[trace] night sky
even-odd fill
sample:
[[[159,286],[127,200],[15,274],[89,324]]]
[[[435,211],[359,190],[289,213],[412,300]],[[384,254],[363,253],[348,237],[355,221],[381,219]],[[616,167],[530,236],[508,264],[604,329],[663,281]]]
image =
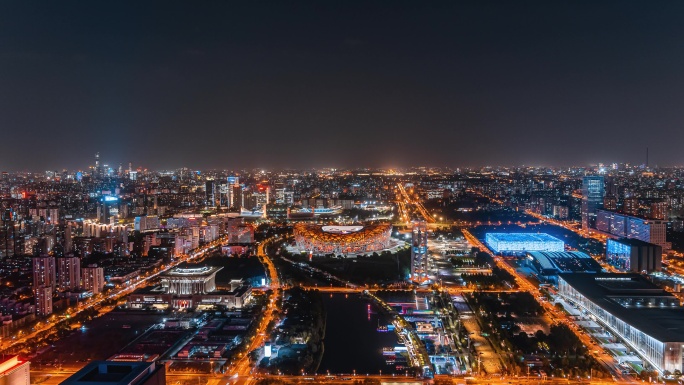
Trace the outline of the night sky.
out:
[[[117,1],[0,1],[0,170],[53,170],[87,168],[97,150],[104,161],[116,167],[120,163],[157,169],[183,167],[209,169],[389,166],[582,165],[599,162],[644,162],[648,145],[652,164],[684,166],[684,1],[553,1],[387,2],[342,0],[334,1],[223,2]]]

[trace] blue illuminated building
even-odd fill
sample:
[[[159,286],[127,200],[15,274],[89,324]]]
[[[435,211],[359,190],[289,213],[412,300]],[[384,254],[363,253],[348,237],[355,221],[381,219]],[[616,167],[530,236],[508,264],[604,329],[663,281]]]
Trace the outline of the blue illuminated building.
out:
[[[485,240],[490,249],[496,253],[515,254],[523,254],[532,251],[561,252],[564,251],[564,242],[559,239],[544,233],[486,233]]]
[[[597,210],[603,208],[603,203],[605,194],[604,177],[595,175],[593,176],[586,176],[583,178],[582,189],[582,202],[581,206],[582,228],[584,231],[595,227]]]
[[[647,272],[660,271],[662,266],[662,247],[658,245],[635,239],[622,238],[617,240],[613,239],[608,239],[606,246],[606,261],[612,265],[623,271],[641,272],[645,271]]]

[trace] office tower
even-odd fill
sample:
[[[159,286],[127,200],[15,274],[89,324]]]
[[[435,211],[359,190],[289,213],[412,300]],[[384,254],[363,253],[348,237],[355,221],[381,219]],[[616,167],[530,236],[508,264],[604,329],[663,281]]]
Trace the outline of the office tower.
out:
[[[411,281],[421,284],[428,280],[428,261],[427,238],[428,232],[426,222],[422,221],[414,221],[412,225],[412,237],[411,260]]]
[[[283,197],[284,202],[282,203],[289,205],[293,205],[294,203],[294,195],[293,191],[285,191],[284,194],[284,199]]]
[[[73,222],[67,222],[65,226],[64,234],[63,247],[65,253],[69,253],[73,250],[72,225]]]
[[[105,285],[104,272],[102,267],[97,267],[96,265],[92,265],[81,269],[81,273],[83,284],[83,289],[90,290],[93,294],[97,294],[101,292]]]
[[[245,189],[242,193],[242,201],[240,207],[245,209],[250,210],[254,209],[256,206],[256,199],[254,198],[252,190],[248,189]]]
[[[215,197],[216,189],[216,184],[214,180],[207,180],[205,186],[206,202],[206,206],[211,207],[215,207],[216,205],[216,195]]]
[[[261,208],[265,205],[269,203],[269,196],[268,189],[263,190],[265,191],[261,191],[261,190],[253,192],[252,197],[254,203],[254,207]]]
[[[15,252],[17,244],[16,239],[17,233],[14,221],[2,221],[2,223],[0,226],[0,257],[10,257],[18,253]]]
[[[64,291],[77,289],[80,285],[80,274],[81,272],[80,259],[72,254],[69,254],[63,257],[56,258],[57,264],[57,286],[59,290]]]
[[[583,178],[582,191],[582,206],[581,210],[582,222],[582,229],[585,231],[595,227],[597,209],[603,208],[603,203],[605,192],[603,176],[586,176]]]
[[[40,316],[44,316],[52,314],[53,306],[52,300],[53,290],[52,286],[39,286],[34,288],[35,310],[36,315]]]
[[[30,362],[19,360],[19,356],[3,356],[0,360],[0,385],[30,385]]]
[[[666,239],[667,222],[662,220],[650,220],[631,216],[601,209],[598,209],[596,219],[596,230],[620,237],[635,239],[661,246],[665,250],[669,250],[671,245]]]
[[[275,191],[275,197],[276,195],[275,203],[278,204],[284,204],[285,202],[285,189],[283,188],[276,188]]]
[[[96,177],[100,177],[102,173],[101,171],[100,160],[100,155],[98,151],[95,155],[95,161],[94,174]]]
[[[36,288],[43,286],[54,288],[56,284],[56,276],[55,259],[53,256],[43,255],[32,257],[33,286]]]
[[[165,369],[165,365],[154,362],[122,361],[93,361],[63,381],[60,385],[95,385],[99,384],[108,385],[161,385],[166,384]]]
[[[229,205],[230,193],[230,189],[227,180],[219,180],[217,184],[216,190],[218,195],[216,197],[218,207],[228,207]]]
[[[242,207],[242,190],[240,186],[241,185],[235,184],[232,186],[231,201],[231,207],[240,208]]]

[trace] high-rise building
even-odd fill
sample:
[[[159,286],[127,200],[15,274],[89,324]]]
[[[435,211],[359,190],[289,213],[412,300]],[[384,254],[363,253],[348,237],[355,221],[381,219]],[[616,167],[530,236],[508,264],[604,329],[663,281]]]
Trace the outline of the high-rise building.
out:
[[[246,189],[241,192],[241,196],[242,200],[240,207],[245,209],[250,210],[254,209],[256,206],[256,200],[251,189]]]
[[[280,188],[275,190],[275,203],[278,204],[292,205],[294,202],[294,195],[293,191],[290,191],[284,188]]]
[[[158,229],[160,228],[160,224],[159,217],[155,216],[138,216],[140,217],[135,217],[134,222],[134,231],[144,231]]]
[[[581,210],[582,222],[582,229],[587,230],[595,227],[596,217],[596,210],[602,208],[605,194],[604,177],[597,175],[591,176],[584,176],[582,187],[582,206]]]
[[[666,236],[667,222],[660,220],[649,220],[600,209],[597,211],[596,230],[616,236],[621,237],[636,239],[661,246],[665,250],[671,249],[671,244],[666,241]]]
[[[39,286],[34,288],[35,310],[36,315],[41,316],[46,316],[52,314],[53,308],[52,295],[53,297],[53,290],[51,286]]]
[[[232,184],[231,203],[231,207],[239,208],[243,207],[242,204],[242,189],[240,185],[238,184],[234,184],[233,186]]]
[[[668,206],[667,202],[663,201],[660,201],[651,203],[650,212],[650,219],[657,219],[662,220],[667,219],[668,213]]]
[[[33,287],[36,288],[43,286],[54,288],[56,285],[56,276],[55,257],[47,255],[32,256]]]
[[[3,356],[0,360],[0,385],[30,385],[30,361],[23,361],[19,360],[18,356]]]
[[[211,207],[216,207],[216,184],[214,180],[207,180],[205,184],[205,192],[206,196],[205,198],[206,202],[206,206]]]
[[[623,203],[622,212],[628,215],[638,215],[639,207],[639,202],[638,198],[634,197],[626,197],[623,201]]]
[[[100,177],[102,174],[102,169],[100,163],[100,155],[98,151],[95,155],[95,159],[94,174],[96,177]]]
[[[63,248],[65,253],[70,253],[73,249],[73,226],[75,226],[74,222],[68,221],[70,222],[66,222],[64,230]]]
[[[15,221],[16,214],[11,208],[7,208],[2,213],[0,220],[0,257],[6,257],[15,255],[20,253],[18,246],[18,225]]]
[[[427,241],[428,231],[426,222],[422,221],[415,221],[412,225],[412,237],[411,260],[411,281],[418,283],[425,283],[428,279],[428,252]]]
[[[105,284],[104,271],[102,267],[93,266],[89,266],[81,269],[81,273],[83,285],[82,285],[84,289],[89,290],[94,294],[100,293],[104,287]]]
[[[80,285],[80,276],[81,272],[80,259],[72,254],[68,254],[62,257],[56,258],[57,264],[57,285],[58,289],[64,291],[77,289]]]
[[[605,196],[603,206],[606,210],[610,210],[613,211],[617,210],[617,198],[613,195],[609,194]]]

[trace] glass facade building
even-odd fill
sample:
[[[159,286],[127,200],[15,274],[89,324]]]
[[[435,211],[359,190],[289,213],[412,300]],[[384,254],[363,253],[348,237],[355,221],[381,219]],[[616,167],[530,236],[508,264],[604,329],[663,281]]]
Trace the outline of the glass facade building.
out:
[[[644,362],[659,372],[681,370],[684,352],[684,308],[680,307],[678,299],[638,274],[618,274],[602,273],[600,274],[561,274],[558,279],[559,293],[564,299],[579,308],[625,344],[642,358]]]
[[[606,261],[612,265],[623,271],[646,272],[660,271],[662,267],[662,248],[661,246],[635,239],[622,238],[617,240],[613,239],[607,240],[606,247]]]
[[[666,242],[666,233],[667,225],[666,221],[658,220],[650,220],[622,214],[611,211],[599,209],[596,214],[596,230],[619,237],[635,239],[661,246],[665,250],[669,249],[671,245]]]
[[[605,193],[604,180],[604,176],[586,176],[583,178],[582,189],[582,203],[581,207],[582,227],[585,231],[591,228],[594,228],[596,220],[596,211],[603,207]]]
[[[486,233],[485,240],[488,246],[496,253],[523,254],[532,251],[559,252],[564,251],[564,242],[559,239],[544,233]]]

